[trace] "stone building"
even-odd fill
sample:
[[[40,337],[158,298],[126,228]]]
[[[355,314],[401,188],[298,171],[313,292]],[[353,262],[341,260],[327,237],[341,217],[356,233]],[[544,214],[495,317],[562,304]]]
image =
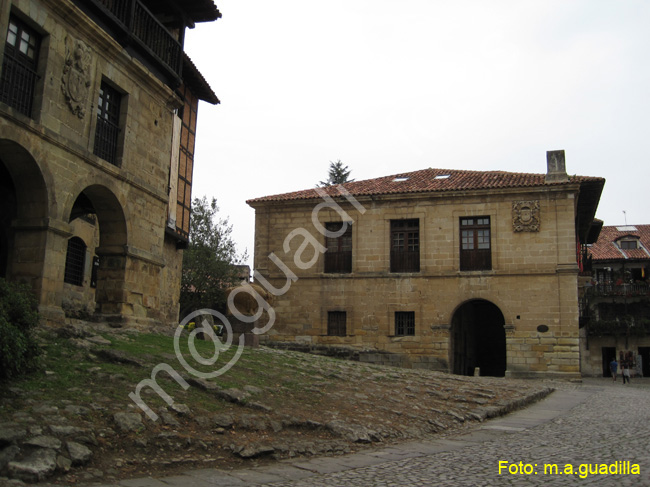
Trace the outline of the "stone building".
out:
[[[200,22],[216,21],[221,15],[212,0],[0,0],[0,51],[3,55],[0,83],[0,277],[27,282],[37,295],[42,315],[48,323],[62,323],[67,316],[97,315],[101,319],[140,327],[177,321],[182,249],[187,244],[198,102],[219,103],[214,92],[183,50],[185,30]]]
[[[254,280],[274,295],[264,338],[279,345],[293,343],[306,347],[351,350],[360,360],[468,374],[474,374],[522,377],[534,376],[574,378],[580,377],[578,291],[580,245],[593,239],[592,224],[604,183],[603,178],[566,175],[563,151],[547,152],[548,174],[537,174],[428,169],[330,187],[257,198],[247,202],[256,210]]]
[[[635,375],[650,376],[650,225],[603,226],[596,242],[587,249],[590,262],[589,279],[582,295],[581,340],[582,373],[586,375],[597,376],[609,376],[609,364],[615,355],[620,361],[622,357],[630,357],[634,364],[633,371]]]

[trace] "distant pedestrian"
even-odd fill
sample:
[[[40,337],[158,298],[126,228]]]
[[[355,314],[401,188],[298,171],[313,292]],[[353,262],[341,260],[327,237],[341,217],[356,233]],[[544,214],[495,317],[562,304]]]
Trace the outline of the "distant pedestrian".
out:
[[[623,384],[627,383],[626,382],[626,380],[629,385],[630,381],[630,365],[627,361],[622,364],[623,372]]]
[[[618,361],[617,363],[615,356],[612,361],[611,361],[609,365],[611,374],[613,378],[613,381],[616,381],[618,368]]]

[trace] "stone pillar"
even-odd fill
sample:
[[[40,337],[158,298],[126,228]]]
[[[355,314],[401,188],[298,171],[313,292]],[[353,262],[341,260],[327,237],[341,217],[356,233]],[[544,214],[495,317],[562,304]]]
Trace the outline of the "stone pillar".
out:
[[[10,270],[10,275],[12,279],[23,282],[27,282],[33,290],[39,304],[39,310],[46,323],[55,325],[63,323],[65,318],[61,305],[63,298],[64,278],[67,247],[67,242],[71,235],[69,224],[62,221],[50,219],[43,222],[15,221],[13,225],[14,241],[14,252]]]

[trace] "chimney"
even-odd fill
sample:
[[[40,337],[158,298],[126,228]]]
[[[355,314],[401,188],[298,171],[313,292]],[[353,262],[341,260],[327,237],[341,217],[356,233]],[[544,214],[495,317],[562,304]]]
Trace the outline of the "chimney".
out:
[[[565,166],[565,154],[564,150],[557,150],[555,151],[547,151],[547,172],[545,180],[546,183],[568,182],[568,177]]]

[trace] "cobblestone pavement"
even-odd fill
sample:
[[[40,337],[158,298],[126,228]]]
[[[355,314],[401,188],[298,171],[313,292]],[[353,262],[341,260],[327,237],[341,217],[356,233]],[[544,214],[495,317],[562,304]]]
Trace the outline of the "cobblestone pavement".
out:
[[[556,392],[533,406],[499,419],[488,421],[459,436],[427,442],[416,442],[339,457],[331,457],[280,463],[272,467],[228,472],[209,470],[190,471],[180,476],[158,479],[137,479],[119,482],[119,487],[166,487],[173,486],[222,487],[251,485],[273,487],[425,486],[452,487],[563,485],[568,486],[650,486],[650,379],[637,379],[628,385],[606,379],[587,379],[581,385],[559,384]],[[604,464],[608,470],[608,474],[594,473],[594,468]],[[629,473],[620,474],[629,465]],[[575,471],[570,474],[568,464]],[[619,473],[614,473],[614,465]]]
[[[538,405],[521,412],[486,424],[466,436],[455,439],[457,443],[477,441],[468,445],[449,445],[449,450],[422,456],[378,464],[295,481],[269,483],[264,485],[276,487],[300,487],[307,486],[340,487],[353,485],[376,486],[438,486],[561,485],[650,486],[650,379],[636,381],[630,387],[605,379],[586,381],[585,385],[575,389],[566,400],[584,401],[569,411],[544,424],[525,429],[526,420],[535,423],[543,414],[546,407],[555,400],[552,396]],[[611,465],[618,461],[628,461],[639,466],[639,475],[602,474],[592,475],[585,465],[604,464]],[[544,464],[558,464],[558,473],[550,473],[550,468],[545,469]],[[567,474],[566,464],[572,464],[575,474]],[[499,475],[499,461],[504,461],[503,467]],[[523,470],[536,473],[527,474],[515,473]]]

